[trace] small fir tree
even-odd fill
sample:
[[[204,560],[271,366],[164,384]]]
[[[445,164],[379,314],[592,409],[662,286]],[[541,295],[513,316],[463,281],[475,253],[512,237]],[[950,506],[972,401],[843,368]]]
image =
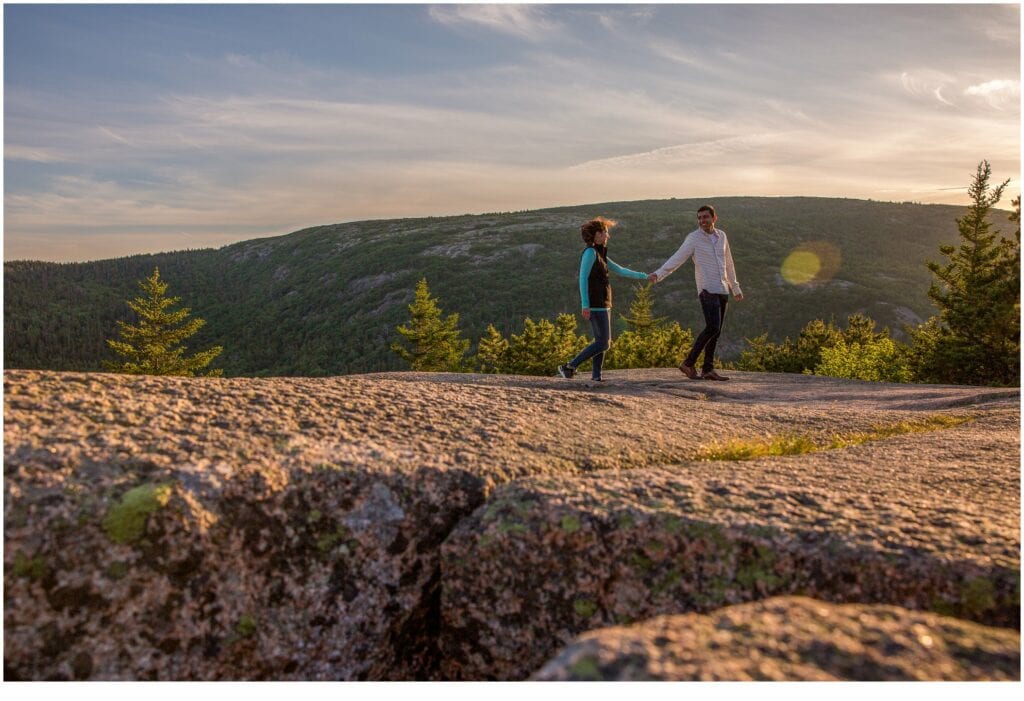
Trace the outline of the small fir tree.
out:
[[[184,355],[186,349],[182,342],[196,333],[206,322],[201,318],[188,319],[191,309],[184,308],[173,311],[169,309],[181,301],[179,297],[165,297],[168,284],[160,279],[159,271],[156,267],[151,277],[137,283],[145,295],[126,302],[139,318],[138,325],[117,321],[121,340],[107,340],[108,346],[125,360],[118,362],[105,361],[105,366],[112,371],[126,374],[192,376],[209,365],[224,350],[220,345],[188,357]],[[223,370],[216,369],[206,372],[205,376],[220,376]]]
[[[636,285],[633,299],[629,308],[629,314],[622,316],[628,327],[615,341],[605,359],[605,367],[609,369],[674,367],[680,364],[693,341],[692,332],[681,328],[677,321],[665,326],[666,317],[654,318],[652,310],[653,304],[652,285]]]
[[[470,345],[469,340],[462,338],[458,326],[459,315],[454,313],[444,318],[435,298],[430,295],[427,281],[424,277],[416,286],[414,302],[408,306],[412,318],[407,326],[399,325],[396,329],[411,347],[407,348],[397,341],[390,348],[410,365],[411,369],[418,371],[457,372],[464,370],[464,356]]]
[[[912,355],[916,376],[925,381],[949,383],[1002,385],[1019,383],[1020,325],[1019,230],[1013,239],[1000,238],[988,219],[1009,181],[994,187],[990,186],[991,168],[987,161],[982,161],[968,190],[971,201],[965,216],[957,220],[960,238],[959,246],[941,246],[940,251],[948,260],[943,264],[929,261],[928,266],[936,278],[928,293],[939,309],[939,317],[913,330],[914,348]]]
[[[662,326],[668,317],[654,318],[653,313],[653,296],[651,291],[652,285],[648,284],[634,286],[635,293],[629,308],[629,314],[622,317],[630,331],[642,334],[651,332]]]
[[[484,336],[479,341],[477,356],[477,365],[481,373],[508,373],[509,357],[509,341],[492,325],[488,325]]]

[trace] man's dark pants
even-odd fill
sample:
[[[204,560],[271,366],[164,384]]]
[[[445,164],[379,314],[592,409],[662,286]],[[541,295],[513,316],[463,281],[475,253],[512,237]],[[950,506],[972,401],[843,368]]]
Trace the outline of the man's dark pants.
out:
[[[708,372],[714,368],[714,356],[718,339],[724,323],[729,295],[710,293],[705,290],[701,290],[699,298],[705,320],[706,326],[697,339],[692,349],[684,362],[692,368],[703,350],[704,352],[703,371]]]

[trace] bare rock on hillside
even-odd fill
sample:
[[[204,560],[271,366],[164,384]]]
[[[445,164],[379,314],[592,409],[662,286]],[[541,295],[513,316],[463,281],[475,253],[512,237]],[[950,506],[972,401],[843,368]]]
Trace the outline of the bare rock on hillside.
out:
[[[601,629],[583,634],[533,676],[534,680],[549,681],[723,681],[821,681],[1020,680],[1020,634],[1016,631],[993,628],[935,614],[914,612],[888,605],[837,605],[801,597],[778,597],[759,602],[726,607],[708,615],[692,614],[657,617],[634,625]]]
[[[952,428],[891,438],[837,450],[740,462],[686,462],[635,472],[605,472],[591,475],[532,477],[498,488],[486,504],[461,523],[443,545],[442,650],[444,677],[471,679],[517,679],[526,677],[574,636],[589,629],[632,622],[662,614],[711,611],[722,606],[782,594],[800,594],[838,602],[879,602],[944,613],[992,625],[1019,628],[1019,412],[996,410],[981,419]]]

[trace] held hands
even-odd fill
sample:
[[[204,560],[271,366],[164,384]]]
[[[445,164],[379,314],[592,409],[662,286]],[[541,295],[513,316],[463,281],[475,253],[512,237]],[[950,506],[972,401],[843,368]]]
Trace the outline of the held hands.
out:
[[[582,315],[585,320],[589,320],[591,315],[591,312],[589,308],[586,308],[582,309]]]
[[[652,273],[648,274],[647,279],[650,283],[657,283],[658,281],[658,277],[655,273]]]

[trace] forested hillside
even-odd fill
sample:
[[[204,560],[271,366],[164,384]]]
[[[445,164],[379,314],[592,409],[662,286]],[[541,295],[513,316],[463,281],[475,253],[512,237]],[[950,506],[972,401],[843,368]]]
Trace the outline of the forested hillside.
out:
[[[695,211],[705,201],[673,199],[574,206],[525,212],[356,222],[315,227],[279,237],[252,240],[217,249],[176,252],[75,264],[17,261],[4,264],[4,363],[7,368],[98,370],[110,354],[104,340],[116,336],[116,319],[130,320],[125,300],[138,294],[136,283],[158,267],[170,290],[208,324],[188,343],[191,350],[222,344],[225,350],[215,363],[227,375],[328,375],[402,368],[402,362],[388,349],[397,325],[405,320],[416,282],[425,276],[446,313],[459,312],[462,332],[475,343],[490,322],[505,334],[520,331],[525,316],[540,319],[578,310],[576,275],[580,249],[579,224],[598,214],[618,220],[610,244],[610,257],[628,267],[650,273],[668,257],[695,225]],[[812,318],[843,320],[854,312],[865,313],[898,334],[904,323],[925,319],[934,312],[926,293],[931,278],[924,261],[938,259],[938,245],[957,241],[955,218],[965,210],[951,206],[884,203],[841,198],[715,198],[720,227],[728,232],[746,300],[730,306],[722,348],[724,358],[736,357],[745,338],[768,332],[772,340],[794,335]],[[654,287],[654,312],[698,331],[701,326],[691,263]],[[799,261],[816,252],[823,268],[809,283],[783,274],[783,264],[795,250]],[[614,279],[616,311],[624,314],[632,297],[633,280]],[[1003,211],[994,223],[1005,232],[1012,230]]]

